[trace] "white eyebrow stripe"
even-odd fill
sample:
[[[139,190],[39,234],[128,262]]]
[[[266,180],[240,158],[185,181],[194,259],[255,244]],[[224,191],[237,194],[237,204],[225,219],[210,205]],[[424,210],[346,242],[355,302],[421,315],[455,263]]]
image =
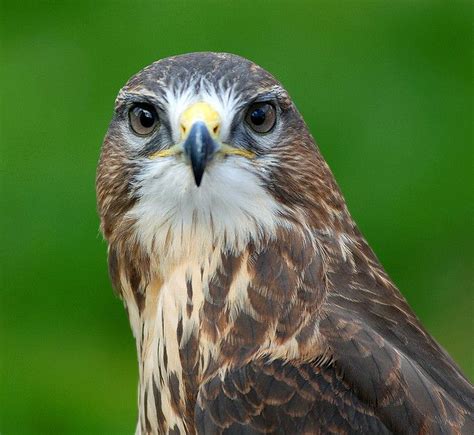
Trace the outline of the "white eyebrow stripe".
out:
[[[179,123],[182,113],[191,105],[198,102],[206,102],[217,111],[221,119],[220,137],[221,141],[226,141],[228,137],[233,120],[241,105],[241,101],[235,91],[234,87],[225,87],[219,84],[217,90],[214,84],[200,77],[198,85],[196,80],[192,81],[184,88],[179,88],[172,86],[166,90],[165,98],[165,102],[171,128],[173,141],[176,143],[180,140],[181,131]],[[200,90],[196,93],[196,89]]]

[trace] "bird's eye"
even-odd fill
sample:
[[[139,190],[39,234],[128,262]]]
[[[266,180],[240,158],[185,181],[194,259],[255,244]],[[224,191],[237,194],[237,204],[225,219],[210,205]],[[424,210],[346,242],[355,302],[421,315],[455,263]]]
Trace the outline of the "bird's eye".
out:
[[[266,133],[270,131],[274,126],[276,122],[276,111],[274,106],[269,103],[262,102],[252,104],[247,112],[245,119],[248,124],[255,132],[260,133]]]
[[[140,104],[132,107],[129,112],[129,120],[131,128],[136,135],[145,136],[150,135],[154,131],[158,124],[158,116],[155,110],[151,105],[145,104]]]

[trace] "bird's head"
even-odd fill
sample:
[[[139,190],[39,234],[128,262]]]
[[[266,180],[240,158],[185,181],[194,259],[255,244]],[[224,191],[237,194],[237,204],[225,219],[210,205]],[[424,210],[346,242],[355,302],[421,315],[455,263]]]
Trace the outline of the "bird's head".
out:
[[[235,248],[263,235],[271,235],[279,226],[296,221],[310,225],[335,224],[346,208],[330,171],[319,153],[305,124],[286,91],[272,75],[250,61],[235,55],[214,53],[195,53],[159,60],[130,79],[117,98],[115,112],[103,145],[97,180],[98,201],[104,235],[110,240],[133,227],[135,236],[150,249],[172,250],[170,243],[190,243],[203,244],[206,237],[213,244],[221,242]]]

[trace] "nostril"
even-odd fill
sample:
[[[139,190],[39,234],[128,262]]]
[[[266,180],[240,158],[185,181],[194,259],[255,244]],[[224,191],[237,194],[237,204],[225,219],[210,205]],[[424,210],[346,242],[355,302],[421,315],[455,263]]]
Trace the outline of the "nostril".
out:
[[[185,134],[187,129],[186,128],[184,125],[181,125],[181,129],[183,136]]]
[[[215,126],[213,129],[213,133],[216,134],[217,134],[219,130],[219,126]]]

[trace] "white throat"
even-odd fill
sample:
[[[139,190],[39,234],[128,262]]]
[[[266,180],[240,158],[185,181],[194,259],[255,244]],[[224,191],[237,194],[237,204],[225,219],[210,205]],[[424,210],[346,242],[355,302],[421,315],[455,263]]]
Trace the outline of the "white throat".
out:
[[[252,172],[251,163],[240,157],[229,157],[212,162],[206,170],[200,187],[196,187],[190,167],[185,162],[172,157],[148,161],[140,180],[140,199],[128,214],[135,223],[136,235],[140,243],[153,257],[158,256],[160,265],[179,262],[182,258],[188,260],[193,256],[198,260],[206,257],[216,248],[224,249],[236,253],[241,252],[251,240],[257,245],[262,236],[272,237],[280,221],[281,207],[262,185],[262,181]]]

